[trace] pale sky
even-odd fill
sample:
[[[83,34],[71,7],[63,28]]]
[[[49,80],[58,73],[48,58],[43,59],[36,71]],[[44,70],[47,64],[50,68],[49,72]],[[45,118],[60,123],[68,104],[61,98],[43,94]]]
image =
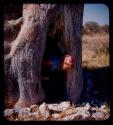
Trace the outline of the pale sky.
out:
[[[84,13],[83,20],[83,24],[87,23],[85,22],[93,21],[97,22],[99,25],[108,24],[109,26],[109,9],[107,5],[105,4],[85,4],[84,7]]]

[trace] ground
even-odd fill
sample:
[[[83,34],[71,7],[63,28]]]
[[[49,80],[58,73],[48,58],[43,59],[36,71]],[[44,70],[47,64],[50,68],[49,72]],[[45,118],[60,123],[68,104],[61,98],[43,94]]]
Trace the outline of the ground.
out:
[[[99,68],[109,66],[109,35],[107,34],[96,34],[92,35],[83,35],[82,40],[83,38],[83,46],[82,50],[83,48],[82,53],[83,67],[92,68]]]

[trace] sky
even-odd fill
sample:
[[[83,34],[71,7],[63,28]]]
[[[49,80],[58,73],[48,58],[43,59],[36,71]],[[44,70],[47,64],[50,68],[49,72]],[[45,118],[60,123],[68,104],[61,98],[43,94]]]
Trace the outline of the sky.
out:
[[[85,4],[84,9],[83,24],[83,25],[87,22],[92,21],[96,22],[100,25],[108,24],[109,26],[109,8],[104,4]]]

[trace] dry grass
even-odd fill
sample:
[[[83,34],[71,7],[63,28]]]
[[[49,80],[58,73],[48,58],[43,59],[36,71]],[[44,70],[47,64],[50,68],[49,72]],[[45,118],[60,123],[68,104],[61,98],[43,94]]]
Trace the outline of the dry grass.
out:
[[[109,35],[107,34],[96,34],[94,35],[83,35],[82,40],[83,40],[82,53],[82,57],[83,67],[92,68],[97,68],[107,66],[109,66]]]

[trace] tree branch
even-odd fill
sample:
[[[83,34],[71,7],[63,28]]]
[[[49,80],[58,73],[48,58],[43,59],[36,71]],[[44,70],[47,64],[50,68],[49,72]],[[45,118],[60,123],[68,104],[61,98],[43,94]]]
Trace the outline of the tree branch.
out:
[[[4,39],[7,41],[13,41],[17,36],[23,22],[23,17],[20,18],[15,20],[7,21],[5,21],[4,26]]]

